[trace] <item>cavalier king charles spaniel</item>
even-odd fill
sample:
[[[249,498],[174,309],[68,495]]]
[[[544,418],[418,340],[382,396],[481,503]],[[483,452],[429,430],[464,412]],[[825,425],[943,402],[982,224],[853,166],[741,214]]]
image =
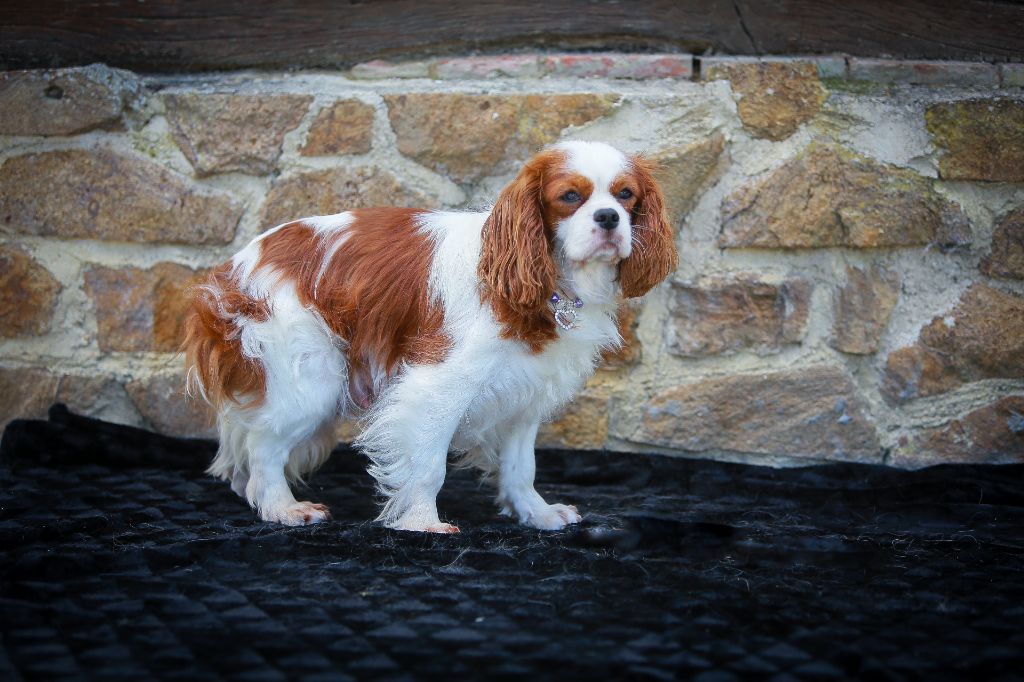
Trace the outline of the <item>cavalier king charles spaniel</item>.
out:
[[[500,511],[538,529],[559,529],[582,520],[575,506],[547,503],[534,488],[534,444],[539,425],[574,397],[594,370],[601,350],[621,345],[615,317],[622,297],[641,297],[677,267],[677,255],[664,201],[649,163],[602,143],[565,141],[530,159],[487,212],[456,212],[394,208],[359,209],[294,221],[263,232],[194,290],[184,345],[190,390],[199,393],[217,409],[220,443],[209,473],[226,480],[265,520],[295,526],[329,519],[325,505],[296,499],[289,486],[322,465],[335,445],[333,429],[337,416],[360,417],[363,429],[355,444],[369,456],[371,472],[386,500],[378,519],[394,529],[447,533],[459,528],[439,520],[436,499],[445,477],[449,451],[457,452],[496,483]]]

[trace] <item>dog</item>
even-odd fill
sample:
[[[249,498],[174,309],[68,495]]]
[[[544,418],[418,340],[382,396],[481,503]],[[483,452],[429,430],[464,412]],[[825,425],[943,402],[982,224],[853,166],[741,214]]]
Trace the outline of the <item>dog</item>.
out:
[[[496,484],[499,510],[534,528],[556,530],[582,520],[575,506],[547,503],[534,488],[534,444],[539,425],[572,399],[593,372],[602,350],[621,346],[616,319],[621,298],[642,296],[677,267],[677,254],[664,200],[646,159],[625,154],[605,143],[574,141],[547,147],[527,162],[487,212],[463,212],[389,208],[358,209],[294,221],[263,232],[193,291],[184,340],[188,386],[216,408],[220,446],[208,473],[226,480],[266,521],[295,526],[329,519],[325,505],[295,499],[289,485],[316,470],[333,450],[333,425],[339,416],[360,417],[363,428],[355,443],[371,460],[369,469],[386,501],[377,519],[391,528],[441,533],[459,532],[456,526],[440,521],[435,501],[444,481],[449,452],[456,452]]]

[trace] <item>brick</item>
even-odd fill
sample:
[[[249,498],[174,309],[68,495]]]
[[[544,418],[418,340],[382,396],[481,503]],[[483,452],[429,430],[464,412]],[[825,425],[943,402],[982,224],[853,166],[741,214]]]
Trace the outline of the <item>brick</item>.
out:
[[[540,60],[540,68],[545,75],[557,77],[586,78],[614,78],[644,80],[651,79],[690,79],[693,74],[693,57],[688,54],[632,54],[610,53],[583,53],[542,56]]]
[[[846,57],[836,56],[834,57],[820,57],[809,60],[816,66],[818,73],[820,79],[843,79],[847,78],[847,61]]]
[[[373,107],[357,100],[349,99],[339,101],[321,110],[312,124],[300,154],[304,156],[315,156],[353,154],[364,154],[370,151],[372,144],[374,113]]]
[[[979,86],[996,87],[999,83],[997,70],[994,65],[980,62],[924,61],[860,58],[849,58],[849,79],[891,84]]]
[[[499,55],[488,56],[462,57],[438,60],[433,67],[433,74],[436,78],[450,80],[495,78],[499,77],[520,78],[534,78],[541,75],[537,55]]]
[[[1024,279],[1024,208],[1019,208],[1003,217],[994,230],[990,252],[981,263],[980,268],[983,273],[991,277],[1014,279]]]
[[[430,62],[424,61],[407,61],[395,63],[384,60],[372,60],[352,67],[349,75],[353,78],[370,80],[377,79],[402,78],[425,78],[430,77]]]
[[[119,128],[121,115],[126,103],[141,93],[141,82],[132,73],[97,64],[84,67],[0,72],[0,135],[37,136],[54,136],[73,135],[99,128]]]
[[[88,269],[85,274],[85,288],[95,307],[97,323],[99,348],[104,352],[120,351],[127,352],[149,351],[164,352],[178,352],[183,338],[183,324],[189,309],[187,289],[201,282],[205,276],[205,271],[165,262],[148,269],[95,267]]]
[[[235,171],[255,175],[266,175],[275,168],[285,134],[297,126],[305,114],[313,98],[306,95],[257,95],[174,93],[163,97],[173,138],[200,177],[218,173]]]
[[[715,69],[728,68],[736,65],[765,63],[770,64],[813,64],[818,70],[819,74],[822,78],[841,76],[846,67],[846,57],[839,55],[823,56],[809,55],[779,56],[714,55],[699,57],[701,64],[701,74],[702,80],[716,80],[719,76]]]
[[[672,387],[657,393],[640,406],[638,419],[620,421],[618,417],[612,428],[612,435],[634,442],[696,453],[725,451],[758,455],[868,462],[880,462],[881,448],[862,402],[852,382],[840,368],[828,366],[816,366],[797,370],[713,378]]]
[[[970,241],[970,227],[959,205],[945,199],[933,189],[932,181],[910,170],[874,161],[837,145],[812,143],[809,147],[779,168],[725,198],[721,207],[723,227],[718,240],[719,246],[727,248],[817,248],[838,246],[868,248],[937,244],[943,247],[961,245]]]
[[[1020,63],[1005,63],[999,65],[1000,85],[1005,88],[1024,88],[1024,64]]]
[[[935,104],[928,108],[925,115],[927,127],[935,144],[943,152],[939,160],[939,176],[948,180],[976,180],[996,182],[1024,182],[1024,101],[1006,98],[983,98]]]
[[[216,438],[215,417],[210,407],[200,399],[187,396],[185,392],[184,377],[183,373],[175,373],[134,380],[125,385],[127,392],[136,408],[145,420],[148,426],[159,433],[171,436],[201,438]]]
[[[737,108],[741,121],[746,129],[756,137],[778,140],[785,139],[817,114],[828,94],[821,85],[816,65],[808,62],[757,61],[753,62],[726,62],[712,63],[706,67],[706,77],[711,80],[718,79],[728,79],[738,99]]]
[[[953,463],[992,464],[1015,464],[1024,463],[1024,396],[1017,395],[1003,398],[991,404],[974,410],[942,427],[926,429],[910,438],[906,438],[894,450],[888,463],[894,466],[912,468]]]
[[[896,350],[888,356],[884,372],[883,393],[890,402],[901,403],[917,398],[944,393],[968,382],[996,378],[1024,379],[1024,297],[1002,291],[983,284],[975,284],[966,291],[952,310],[935,318],[922,329],[915,344]]]
[[[243,207],[224,194],[199,192],[184,178],[142,157],[121,153],[105,148],[93,150],[72,150],[35,153],[9,158],[0,167],[0,219],[8,229],[27,234],[68,238],[86,238],[116,241],[210,244],[231,242]]]
[[[307,216],[333,214],[344,210],[377,206],[392,206],[434,208],[438,205],[437,200],[405,185],[392,174],[374,167],[366,166],[354,168],[337,168],[303,173],[278,179],[272,186],[261,209],[260,224],[267,228]]]
[[[695,282],[673,282],[669,302],[669,319],[666,343],[670,353],[684,357],[696,357],[732,353],[746,349],[761,354],[777,352],[787,345],[799,343],[803,337],[807,321],[811,287],[806,280],[793,279],[777,284],[762,282],[749,274],[726,278],[720,277],[703,279]]]
[[[544,145],[555,141],[564,129],[600,118],[610,111],[618,97],[607,95],[577,94],[552,95],[498,95],[413,93],[385,96],[391,124],[396,133],[399,152],[460,184],[509,171]]]
[[[660,150],[648,157],[656,164],[655,176],[665,196],[669,215],[678,225],[695,204],[701,191],[716,180],[724,166],[721,162],[726,145],[725,137],[719,133],[715,133],[689,145]]]
[[[21,249],[10,245],[0,245],[0,337],[11,338],[42,335],[50,330],[53,313],[62,287],[49,271]]]
[[[834,299],[834,317],[832,347],[845,353],[865,355],[876,352],[879,348],[882,336],[897,301],[900,287],[899,273],[874,265],[868,271],[858,268],[848,267],[846,271],[846,283],[837,289]]]

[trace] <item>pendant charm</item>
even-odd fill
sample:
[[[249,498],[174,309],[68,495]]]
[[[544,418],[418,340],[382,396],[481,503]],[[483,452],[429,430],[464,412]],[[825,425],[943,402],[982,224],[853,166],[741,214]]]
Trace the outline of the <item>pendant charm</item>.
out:
[[[557,293],[553,293],[550,299],[554,312],[556,324],[564,330],[568,331],[578,327],[577,322],[580,316],[577,310],[583,307],[583,302],[578,296],[571,302],[567,301],[563,301]]]
[[[576,327],[577,314],[575,310],[568,308],[555,309],[555,321],[561,328],[568,331]]]

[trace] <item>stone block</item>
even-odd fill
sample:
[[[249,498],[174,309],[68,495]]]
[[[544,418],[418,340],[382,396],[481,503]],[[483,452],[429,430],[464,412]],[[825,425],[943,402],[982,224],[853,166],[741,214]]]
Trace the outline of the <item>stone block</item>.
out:
[[[786,345],[799,343],[803,337],[808,315],[811,286],[806,280],[793,279],[777,284],[762,282],[750,274],[727,278],[710,278],[694,282],[673,282],[670,295],[667,346],[671,353],[685,357],[694,357],[732,353],[747,349],[760,354],[778,352]]]
[[[1005,397],[989,405],[974,410],[942,427],[928,429],[902,441],[894,450],[888,463],[895,466],[911,468],[954,463],[991,464],[1024,464],[1024,396]]]
[[[816,115],[828,94],[821,84],[816,65],[809,62],[785,61],[727,62],[723,61],[706,65],[706,78],[710,80],[727,79],[738,99],[737,108],[743,126],[754,136],[774,140],[782,140],[793,134],[798,128]]]
[[[99,128],[111,129],[119,126],[121,114],[127,102],[141,92],[140,80],[131,73],[98,64],[88,66],[59,69],[47,69],[0,72],[0,135],[33,136],[62,136],[78,134]]]
[[[1020,208],[1008,214],[998,223],[993,234],[990,253],[981,261],[981,271],[991,277],[1014,279],[1024,279],[1024,208]]]
[[[975,86],[996,87],[1000,81],[996,65],[982,62],[926,61],[864,58],[850,57],[849,62],[849,77],[854,80],[862,80],[880,83],[940,86]]]
[[[828,56],[824,57],[818,57],[808,60],[815,65],[820,79],[843,79],[847,78],[847,58],[840,56]]]
[[[594,380],[564,408],[554,421],[542,424],[537,437],[536,448],[557,448],[595,450],[604,448],[607,439],[610,402],[608,387],[600,383]]]
[[[884,374],[883,393],[890,402],[901,403],[920,397],[943,393],[968,382],[994,378],[1024,379],[1024,298],[983,284],[975,284],[964,293],[955,307],[947,313],[936,317],[922,329],[915,344],[896,350],[888,356]]]
[[[1001,86],[1005,88],[1024,88],[1024,63],[1004,63],[998,65],[999,69],[1000,81]]]
[[[370,166],[352,168],[336,168],[302,173],[278,179],[272,186],[261,209],[260,224],[267,228],[307,216],[331,214],[346,210],[378,206],[390,206],[435,208],[438,204],[437,200],[407,186],[389,172]]]
[[[970,241],[970,227],[960,206],[945,199],[933,189],[932,181],[910,170],[874,161],[837,145],[812,143],[808,148],[766,176],[742,188],[723,200],[721,211],[723,226],[718,241],[719,246],[729,248],[797,248],[844,247],[867,248],[937,244],[941,246],[961,245]]]
[[[460,80],[483,79],[503,77],[512,78],[535,78],[541,75],[537,55],[525,55],[511,54],[509,55],[461,57],[438,60],[433,66],[433,74],[436,78],[448,80]]]
[[[898,273],[875,265],[868,272],[859,268],[848,267],[846,271],[846,284],[836,290],[834,301],[833,347],[845,353],[866,355],[877,351],[883,334],[897,300],[900,288],[900,278]]]
[[[67,150],[25,154],[7,159],[0,168],[0,217],[7,229],[33,235],[138,242],[165,242],[195,244],[223,244],[231,241],[243,207],[225,194],[198,192],[186,179],[147,159],[102,148],[92,150]]]
[[[95,306],[99,346],[102,352],[118,351],[129,352],[147,351],[166,352],[178,352],[184,337],[183,325],[189,309],[188,289],[204,280],[206,272],[173,263],[163,262],[148,269],[95,267],[88,269],[85,274],[85,289]]]
[[[54,401],[59,379],[46,370],[38,368],[0,368],[0,429],[14,419],[44,419],[50,406]]]
[[[349,75],[353,78],[367,80],[397,78],[426,78],[430,76],[430,61],[407,61],[394,63],[384,60],[372,60],[368,62],[358,64],[352,68]]]
[[[725,137],[719,133],[713,133],[709,137],[686,146],[663,149],[648,156],[656,165],[655,176],[665,196],[669,216],[680,222],[693,207],[700,192],[714,181],[722,167],[721,161],[726,145]]]
[[[514,165],[531,156],[544,145],[555,141],[564,129],[600,118],[609,112],[618,98],[611,95],[577,94],[527,95],[493,95],[450,93],[411,93],[383,96],[389,110],[389,119],[397,137],[398,150],[404,155],[459,183],[467,183],[514,169]]]
[[[166,94],[163,99],[173,138],[200,177],[232,171],[255,175],[265,175],[274,169],[280,153],[285,134],[297,126],[305,114],[313,98],[307,95],[253,95],[186,93]]]
[[[690,79],[693,74],[693,57],[688,54],[634,54],[612,53],[580,53],[576,54],[557,54],[540,57],[540,69],[547,76],[578,78],[612,78],[642,80],[655,79]]]
[[[62,287],[49,271],[21,249],[12,245],[0,245],[0,337],[7,338],[42,335],[50,331],[52,316]]]
[[[65,404],[71,412],[114,423],[138,427],[144,427],[143,421],[128,395],[123,384],[117,378],[99,373],[92,375],[63,375],[59,378],[54,401]]]
[[[204,438],[216,438],[215,418],[211,408],[201,399],[188,396],[185,392],[184,373],[180,372],[131,381],[126,386],[127,391],[137,409],[149,426],[159,433],[170,436]]]
[[[1005,98],[983,98],[933,104],[926,112],[926,124],[934,143],[942,152],[939,161],[939,177],[948,180],[975,180],[997,182],[1024,182],[1024,100]]]
[[[373,107],[358,100],[349,99],[339,101],[321,110],[311,125],[305,144],[299,152],[304,156],[316,156],[354,154],[364,154],[370,151],[372,144],[374,113]]]
[[[875,430],[852,382],[840,368],[828,366],[815,366],[796,370],[712,378],[668,388],[654,395],[641,406],[639,419],[613,423],[612,434],[633,442],[697,453],[722,451],[760,455],[866,462],[880,462],[881,450]]]
[[[57,374],[45,368],[0,368],[0,429],[13,419],[46,419],[49,407],[56,403],[63,403],[74,413],[132,426],[142,426],[142,421],[128,397],[123,385],[114,377],[99,375],[82,376]]]

